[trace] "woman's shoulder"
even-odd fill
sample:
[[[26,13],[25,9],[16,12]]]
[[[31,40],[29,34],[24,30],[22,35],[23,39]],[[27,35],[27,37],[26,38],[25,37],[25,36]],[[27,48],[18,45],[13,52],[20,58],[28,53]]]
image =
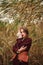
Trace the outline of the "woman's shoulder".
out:
[[[28,40],[32,40],[32,38],[28,37]]]
[[[27,42],[28,41],[32,42],[32,38],[27,38]]]

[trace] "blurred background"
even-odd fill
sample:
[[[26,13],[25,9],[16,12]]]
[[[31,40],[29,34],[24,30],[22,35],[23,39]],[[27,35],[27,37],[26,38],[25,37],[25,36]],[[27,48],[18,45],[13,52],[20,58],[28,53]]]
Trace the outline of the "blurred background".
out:
[[[43,0],[0,0],[0,65],[12,65],[12,62],[10,62],[10,59],[13,54],[12,48],[16,41],[16,37],[17,39],[16,34],[18,29],[22,26],[27,27],[29,32],[29,37],[33,38],[32,39],[32,45],[29,52],[30,57],[29,60],[29,65],[43,65]]]

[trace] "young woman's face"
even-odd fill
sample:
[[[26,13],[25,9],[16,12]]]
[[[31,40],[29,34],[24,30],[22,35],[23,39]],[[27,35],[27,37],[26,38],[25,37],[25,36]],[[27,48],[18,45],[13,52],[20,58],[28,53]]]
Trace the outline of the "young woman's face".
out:
[[[21,29],[21,33],[23,38],[27,37],[27,34],[23,31],[25,30]]]

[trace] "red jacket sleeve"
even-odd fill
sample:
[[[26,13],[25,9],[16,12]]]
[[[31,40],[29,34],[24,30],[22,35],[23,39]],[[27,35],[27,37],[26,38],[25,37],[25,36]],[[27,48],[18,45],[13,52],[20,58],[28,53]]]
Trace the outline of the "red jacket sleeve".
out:
[[[13,47],[13,52],[15,52],[16,53],[18,49],[18,41],[16,39],[16,42],[14,46]]]
[[[24,45],[27,46],[26,51],[29,51],[30,48],[32,43],[32,39],[30,38],[26,41],[28,42]]]

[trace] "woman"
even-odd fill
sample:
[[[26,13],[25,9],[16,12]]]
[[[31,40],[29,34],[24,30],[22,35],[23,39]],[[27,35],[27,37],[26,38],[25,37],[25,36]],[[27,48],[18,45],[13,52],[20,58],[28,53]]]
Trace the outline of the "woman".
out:
[[[32,40],[31,38],[28,38],[28,30],[25,28],[20,28],[21,38],[17,39],[17,41],[15,45],[13,47],[13,52],[17,54],[14,54],[14,55],[11,60],[13,60],[13,65],[28,65],[28,58],[29,60],[28,52],[31,46]]]

